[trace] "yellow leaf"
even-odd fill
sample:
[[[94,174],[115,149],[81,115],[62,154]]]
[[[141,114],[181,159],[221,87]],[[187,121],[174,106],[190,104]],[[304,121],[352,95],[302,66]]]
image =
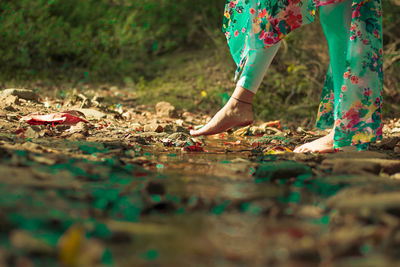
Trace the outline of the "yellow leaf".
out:
[[[79,261],[79,257],[85,237],[84,229],[80,226],[74,225],[67,230],[59,240],[59,254],[60,260],[64,265],[68,266],[72,266],[77,265]]]

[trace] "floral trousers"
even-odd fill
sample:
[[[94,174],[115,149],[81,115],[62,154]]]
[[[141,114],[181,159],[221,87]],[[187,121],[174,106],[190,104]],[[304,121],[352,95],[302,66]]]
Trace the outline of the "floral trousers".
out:
[[[339,75],[331,55],[335,49],[327,36],[330,49],[331,61],[325,82],[318,111],[316,126],[321,129],[334,128],[334,149],[339,150],[352,145],[359,150],[366,150],[369,144],[382,138],[382,103],[383,69],[382,17],[381,0],[228,0],[225,7],[223,29],[233,58],[237,66],[235,77],[239,85],[251,91],[256,92],[267,69],[278,49],[280,41],[295,29],[314,21],[317,7],[326,8],[337,5],[341,2],[349,1],[349,20],[343,57],[343,66]],[[323,18],[321,13],[321,24]]]

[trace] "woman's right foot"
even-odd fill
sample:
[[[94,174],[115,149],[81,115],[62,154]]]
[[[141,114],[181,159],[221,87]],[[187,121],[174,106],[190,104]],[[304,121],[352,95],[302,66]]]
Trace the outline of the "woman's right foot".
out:
[[[225,131],[233,127],[246,126],[252,123],[254,119],[252,108],[252,104],[243,102],[233,98],[230,99],[223,108],[219,111],[214,116],[205,126],[198,130],[191,130],[190,133],[192,136],[211,135],[220,133]]]

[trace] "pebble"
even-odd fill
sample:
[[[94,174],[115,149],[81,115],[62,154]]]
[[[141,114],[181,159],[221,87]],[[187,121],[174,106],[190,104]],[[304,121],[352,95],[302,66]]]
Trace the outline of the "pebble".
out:
[[[75,110],[80,112],[84,114],[86,118],[90,118],[98,120],[106,117],[106,114],[100,111],[93,109],[89,109],[83,108],[81,109],[75,109]]]
[[[42,241],[31,236],[28,232],[21,230],[15,230],[10,234],[9,239],[11,244],[15,248],[31,252],[32,253],[44,255],[48,255],[54,253],[55,251],[52,247]]]
[[[400,160],[393,160],[374,158],[365,158],[343,159],[338,158],[334,159],[327,159],[322,162],[322,166],[329,166],[332,168],[332,172],[337,174],[344,173],[358,174],[369,173],[379,174],[381,170],[382,172],[389,174],[394,174],[400,172]]]
[[[296,177],[303,174],[312,174],[311,170],[308,166],[301,164],[293,162],[269,162],[267,163],[262,163],[256,172],[256,178],[267,179],[265,180],[287,179],[291,178]]]
[[[19,118],[17,114],[7,114],[6,117],[8,121],[19,121]]]
[[[158,103],[157,103],[155,107],[157,117],[171,117],[176,116],[176,114],[175,107],[168,102],[163,101]]]
[[[26,89],[6,89],[2,91],[0,91],[0,98],[4,98],[10,96],[16,96],[23,99],[28,100],[37,101],[39,97],[38,96],[34,91]]]
[[[193,122],[194,120],[194,116],[195,118],[194,114],[193,114],[189,112],[184,112],[182,115],[182,116],[185,120],[185,121],[189,122]]]
[[[161,125],[157,124],[148,124],[144,126],[144,132],[155,132],[160,133],[164,131],[163,127]]]
[[[33,139],[38,138],[40,137],[40,133],[36,131],[31,127],[28,127],[24,134],[25,138],[31,138]]]
[[[7,96],[2,99],[1,100],[1,105],[6,106],[12,106],[16,104],[19,104],[18,97],[19,96],[10,95],[8,96]]]
[[[348,198],[337,199],[335,202],[331,201],[327,203],[329,207],[333,207],[342,211],[353,212],[358,213],[363,209],[371,211],[369,212],[380,211],[386,211],[390,209],[399,209],[400,205],[400,192],[384,192],[386,193],[372,194],[363,194],[356,197],[350,199]]]

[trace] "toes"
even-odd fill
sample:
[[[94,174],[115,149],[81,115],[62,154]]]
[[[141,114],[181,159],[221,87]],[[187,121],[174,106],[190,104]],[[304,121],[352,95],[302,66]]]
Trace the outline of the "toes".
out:
[[[308,144],[303,144],[305,145],[302,145],[296,148],[293,152],[296,153],[301,153],[314,152],[306,145]]]
[[[302,145],[298,147],[292,152],[297,153],[302,153],[304,148],[304,145]]]
[[[302,145],[298,147],[293,151],[296,153],[302,153],[303,147],[303,145]]]
[[[194,136],[198,136],[198,131],[194,130],[190,130],[190,135]]]

